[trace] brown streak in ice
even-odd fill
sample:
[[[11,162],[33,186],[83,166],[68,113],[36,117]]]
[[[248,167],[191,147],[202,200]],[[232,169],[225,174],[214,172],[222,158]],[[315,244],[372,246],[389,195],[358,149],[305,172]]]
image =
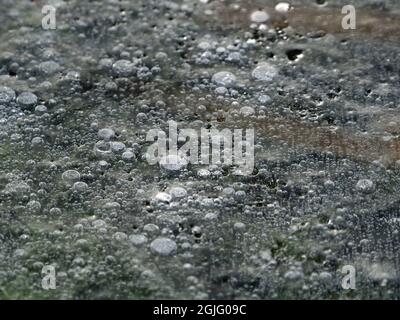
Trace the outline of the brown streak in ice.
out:
[[[300,122],[295,120],[289,120],[282,118],[273,118],[262,121],[258,120],[253,123],[248,123],[249,126],[253,124],[256,131],[260,132],[264,135],[274,137],[279,140],[287,142],[295,146],[301,146],[307,149],[320,152],[332,152],[338,157],[349,157],[355,160],[366,162],[370,162],[380,159],[384,165],[392,165],[396,160],[400,159],[400,139],[395,139],[391,142],[384,142],[381,137],[357,135],[354,131],[339,128],[333,131],[328,128],[317,127],[317,126]]]
[[[363,9],[356,9],[356,30],[344,30],[342,27],[342,19],[344,16],[341,12],[341,8],[329,9],[313,10],[302,8],[291,12],[288,18],[289,25],[297,31],[298,30],[305,32],[315,31],[316,28],[330,34],[339,35],[347,37],[357,37],[363,39],[383,39],[381,40],[395,39],[399,38],[400,34],[399,15],[386,14],[382,12]]]
[[[357,26],[356,30],[344,30],[342,27],[342,19],[345,15],[341,13],[341,7],[330,8],[326,7],[320,8],[311,6],[309,7],[296,7],[288,13],[287,18],[283,15],[276,13],[273,7],[260,6],[250,1],[242,5],[241,9],[233,9],[232,7],[219,3],[215,6],[216,15],[216,19],[210,23],[216,26],[221,25],[226,29],[232,28],[247,29],[251,23],[249,16],[253,10],[264,9],[270,14],[271,18],[267,23],[270,27],[292,27],[296,32],[305,34],[311,32],[323,31],[327,33],[345,37],[357,37],[361,39],[371,39],[392,40],[400,38],[400,16],[383,11],[373,11],[372,9],[360,8],[356,8],[356,16]],[[210,17],[207,17],[207,21],[210,21]]]
[[[393,166],[397,160],[400,160],[400,138],[395,138],[388,142],[382,141],[382,135],[378,135],[364,134],[353,130],[337,127],[335,131],[328,127],[308,123],[292,118],[285,118],[272,114],[267,114],[265,118],[261,119],[255,118],[247,118],[233,119],[221,110],[228,110],[224,106],[215,104],[215,101],[204,102],[207,107],[209,113],[195,113],[193,116],[205,122],[219,122],[221,127],[232,128],[254,128],[256,134],[275,141],[281,141],[286,143],[292,147],[300,147],[312,152],[332,152],[336,157],[345,158],[347,157],[354,160],[369,163],[378,160],[385,166]],[[182,98],[188,95],[184,92],[175,92],[167,97],[168,103],[171,107],[178,105]]]
[[[219,3],[215,9],[217,13],[217,19],[211,23],[217,26],[236,28],[248,28],[250,24],[249,14],[256,9],[264,9],[271,14],[271,19],[268,23],[269,26],[278,27],[285,27],[290,26],[296,33],[307,33],[321,31],[343,37],[356,37],[362,39],[374,39],[385,40],[398,39],[400,35],[400,16],[360,8],[356,8],[357,18],[357,30],[343,30],[341,23],[343,16],[340,7],[335,8],[297,7],[288,14],[286,22],[284,16],[275,13],[274,8],[257,5],[255,1],[248,1],[238,11],[228,6]],[[326,128],[304,123],[299,121],[282,118],[272,117],[262,121],[258,120],[252,123],[248,123],[248,127],[253,125],[257,132],[262,132],[264,136],[274,137],[279,140],[284,141],[295,146],[300,146],[319,152],[329,151],[340,157],[349,157],[355,160],[369,162],[380,159],[384,164],[389,165],[400,159],[400,139],[396,138],[388,142],[384,142],[381,137],[368,135],[364,136],[353,131],[339,128],[334,132]]]
[[[220,2],[214,4],[215,15],[213,19],[207,16],[203,22],[201,16],[199,21],[212,27],[222,27],[225,32],[233,29],[248,29],[251,23],[249,17],[252,11],[259,9],[264,9],[271,14],[271,18],[268,22],[269,27],[285,27],[289,26],[297,33],[303,34],[321,31],[345,38],[353,37],[363,40],[397,40],[400,36],[400,16],[382,11],[374,11],[363,8],[356,8],[357,18],[357,30],[343,30],[341,24],[343,16],[340,7],[335,8],[297,7],[289,13],[286,19],[281,15],[275,13],[274,8],[257,5],[257,1],[247,1],[242,3],[240,9],[234,9]],[[383,141],[381,136],[364,135],[353,130],[338,128],[335,132],[326,127],[320,127],[295,120],[270,115],[263,120],[255,120],[251,122],[243,121],[241,127],[248,128],[253,127],[258,134],[262,133],[266,137],[270,137],[275,140],[282,141],[294,146],[301,146],[312,151],[323,152],[331,152],[340,157],[348,157],[354,160],[370,163],[375,160],[379,160],[386,165],[393,165],[396,160],[400,160],[400,138],[396,138],[388,142]],[[216,112],[220,107],[210,105],[211,112]],[[211,120],[203,115],[197,115],[204,120]],[[237,126],[237,123],[231,124]]]
[[[378,159],[384,166],[393,166],[396,160],[400,160],[400,139],[396,138],[389,142],[383,141],[381,137],[368,135],[363,136],[354,131],[338,128],[334,131],[326,127],[320,127],[308,123],[304,123],[297,120],[278,117],[268,117],[262,120],[242,121],[240,125],[236,123],[232,123],[235,127],[250,128],[254,128],[256,133],[276,141],[282,141],[294,147],[302,147],[309,151],[326,152],[331,152],[337,157],[343,158],[347,157],[353,160],[370,163]]]

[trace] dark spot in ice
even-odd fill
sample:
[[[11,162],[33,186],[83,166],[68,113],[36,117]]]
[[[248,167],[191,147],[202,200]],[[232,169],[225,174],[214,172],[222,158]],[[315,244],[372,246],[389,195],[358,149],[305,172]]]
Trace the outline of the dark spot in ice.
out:
[[[303,50],[299,49],[291,49],[286,51],[286,54],[289,60],[294,61],[303,53]]]

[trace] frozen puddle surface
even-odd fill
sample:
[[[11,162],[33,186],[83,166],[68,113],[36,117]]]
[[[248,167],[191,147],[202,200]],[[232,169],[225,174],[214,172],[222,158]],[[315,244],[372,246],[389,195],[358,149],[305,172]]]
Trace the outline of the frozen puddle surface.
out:
[[[385,1],[385,11],[371,1],[356,1],[358,28],[352,32],[341,29],[341,8],[328,1],[323,5],[300,0],[293,4],[265,1],[265,6],[252,1],[132,1],[56,1],[57,29],[45,30],[41,28],[41,2],[4,1],[13,9],[0,11],[0,253],[0,298],[113,298],[244,299],[291,298],[320,299],[399,298],[400,156],[399,130],[400,64],[398,1]],[[57,290],[42,289],[43,271],[55,273]],[[355,269],[356,291],[342,288],[343,276]],[[241,151],[243,163],[232,156]],[[210,148],[222,141],[224,148]]]

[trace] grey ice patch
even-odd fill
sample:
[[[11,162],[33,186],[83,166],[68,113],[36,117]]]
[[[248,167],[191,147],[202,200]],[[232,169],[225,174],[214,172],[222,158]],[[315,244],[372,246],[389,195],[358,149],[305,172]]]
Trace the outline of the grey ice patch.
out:
[[[361,179],[357,182],[356,186],[356,190],[360,192],[361,193],[371,193],[374,189],[374,183],[369,179]]]
[[[290,4],[286,2],[281,2],[279,3],[275,6],[275,10],[280,13],[282,13],[280,14],[286,13],[288,12],[290,8]]]
[[[258,23],[263,23],[269,20],[270,16],[269,15],[266,11],[262,10],[259,10],[252,12],[250,16],[250,20],[253,22]]]
[[[148,240],[146,236],[141,234],[134,234],[130,236],[129,235],[129,239],[132,244],[136,246],[140,246],[146,243],[147,243]]]
[[[186,167],[188,163],[186,159],[183,157],[179,155],[168,155],[161,158],[159,164],[162,169],[169,171],[178,171]]]
[[[278,74],[278,70],[273,66],[269,63],[265,62],[263,62],[255,68],[252,72],[252,77],[256,79],[261,81],[265,81],[269,82],[273,80],[274,77]]]
[[[187,196],[187,192],[184,188],[180,187],[173,187],[169,192],[173,199],[179,199],[183,198]]]
[[[80,174],[78,171],[74,170],[66,170],[62,175],[62,179],[68,186],[72,186],[74,183],[79,181],[80,179]]]
[[[114,73],[119,76],[127,76],[132,75],[132,74],[134,70],[134,64],[128,60],[119,60],[115,62],[112,67]]]
[[[8,87],[2,86],[0,86],[0,104],[7,104],[15,99],[16,96],[15,91]]]
[[[233,73],[226,71],[221,71],[213,75],[212,80],[215,84],[220,85],[226,87],[230,87],[235,85],[236,81],[236,77]]]
[[[60,71],[61,69],[60,65],[56,62],[52,61],[44,61],[46,62],[41,62],[38,67],[40,72],[45,75],[52,75]]]
[[[23,92],[18,96],[17,101],[17,103],[23,108],[28,108],[36,105],[38,101],[38,99],[36,95],[30,92]]]
[[[156,238],[150,245],[151,250],[156,253],[164,256],[168,256],[173,254],[177,249],[177,245],[174,241],[167,238]]]

